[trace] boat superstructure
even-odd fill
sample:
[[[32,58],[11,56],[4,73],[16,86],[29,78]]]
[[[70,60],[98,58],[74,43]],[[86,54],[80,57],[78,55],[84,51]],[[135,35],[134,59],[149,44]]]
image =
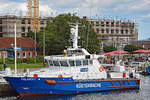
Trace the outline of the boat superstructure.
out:
[[[55,55],[43,57],[48,61],[49,66],[50,67],[46,69],[42,69],[38,71],[31,72],[25,73],[27,74],[19,75],[19,74],[14,76],[6,77],[5,78],[14,88],[21,96],[45,95],[66,94],[74,94],[90,92],[96,92],[120,90],[135,89],[139,89],[140,83],[140,79],[136,78],[132,73],[132,79],[129,74],[129,73],[125,72],[125,70],[117,70],[116,72],[110,73],[106,72],[102,65],[99,63],[98,58],[99,56],[95,54],[91,54],[83,48],[79,48],[77,44],[78,44],[78,38],[79,40],[78,33],[78,24],[75,24],[75,26],[72,26],[70,32],[71,30],[71,37],[73,44],[73,46],[64,51],[64,54],[60,55]]]

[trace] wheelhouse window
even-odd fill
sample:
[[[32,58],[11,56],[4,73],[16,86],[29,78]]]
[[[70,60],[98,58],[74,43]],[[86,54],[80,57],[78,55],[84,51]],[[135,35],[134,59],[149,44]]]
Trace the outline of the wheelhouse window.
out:
[[[60,66],[59,62],[57,61],[53,61],[55,67],[56,66]]]
[[[70,66],[75,66],[75,62],[70,60],[69,62]]]
[[[93,62],[92,59],[91,61],[90,59],[89,62],[92,66]]]
[[[83,60],[83,65],[88,65],[88,60]]]
[[[79,60],[76,61],[76,66],[81,66],[81,61]]]
[[[68,65],[67,61],[60,61],[61,66],[68,67]]]
[[[50,66],[53,66],[53,61],[50,60],[49,63]]]

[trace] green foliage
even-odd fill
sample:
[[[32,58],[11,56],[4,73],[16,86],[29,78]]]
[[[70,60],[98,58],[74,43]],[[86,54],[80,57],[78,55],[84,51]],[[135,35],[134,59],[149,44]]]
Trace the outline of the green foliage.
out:
[[[22,62],[21,59],[18,58],[17,60],[17,64],[20,64]]]
[[[34,58],[28,58],[27,61],[27,63],[34,63]]]
[[[34,39],[34,34],[35,36],[34,32],[30,31],[31,32],[28,32],[26,37],[30,37],[30,38]]]
[[[126,45],[124,48],[125,51],[132,52],[139,49],[137,46],[133,45]]]
[[[30,64],[20,63],[22,64],[17,64],[17,67],[18,69],[23,68],[39,68],[43,67],[43,64],[42,63],[34,64]],[[14,64],[7,64],[9,68],[10,67],[12,69],[14,69]],[[3,68],[2,66],[4,65],[2,64],[0,64],[0,68]]]
[[[30,64],[28,63],[33,64],[36,62],[34,62],[34,58],[26,58],[28,59],[24,58],[22,59],[18,58],[17,60],[17,64],[23,63],[27,63]],[[10,64],[14,64],[14,58],[5,58],[5,63]],[[38,64],[39,63],[42,63],[43,61],[43,57],[41,56],[37,56],[36,60]],[[0,59],[0,64],[3,64],[4,63],[3,59]]]
[[[3,64],[3,59],[0,59],[0,64]]]
[[[117,48],[112,46],[105,46],[103,49],[104,52],[111,52],[117,50]]]
[[[141,49],[145,49],[146,51],[146,48],[144,48],[141,46],[137,46],[138,50]]]
[[[43,61],[43,56],[37,56],[36,59],[37,63],[42,63]]]
[[[5,58],[5,63],[10,64],[14,64],[14,58]]]
[[[50,18],[51,22],[47,23],[47,25],[45,29],[45,31],[42,31],[37,34],[37,40],[39,43],[41,47],[41,51],[43,47],[43,37],[45,32],[45,41],[46,47],[45,45],[46,55],[50,55],[61,54],[64,49],[66,49],[66,46],[72,46],[72,42],[68,40],[70,40],[70,23],[74,23],[78,22],[82,24],[80,25],[85,27],[79,27],[79,35],[80,37],[78,45],[84,48],[88,47],[87,48],[87,50],[91,53],[100,52],[100,40],[98,39],[98,35],[95,33],[90,24],[86,21],[74,15],[68,14],[62,14],[54,18]]]

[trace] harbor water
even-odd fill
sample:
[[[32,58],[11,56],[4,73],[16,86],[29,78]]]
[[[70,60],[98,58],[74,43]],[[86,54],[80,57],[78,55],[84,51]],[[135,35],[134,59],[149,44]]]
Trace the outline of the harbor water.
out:
[[[141,76],[141,80],[140,84],[141,82],[140,90],[123,91],[111,92],[95,93],[77,94],[79,95],[69,95],[53,96],[48,96],[32,97],[18,97],[20,96],[14,97],[6,97],[0,98],[0,100],[150,100],[150,76]]]

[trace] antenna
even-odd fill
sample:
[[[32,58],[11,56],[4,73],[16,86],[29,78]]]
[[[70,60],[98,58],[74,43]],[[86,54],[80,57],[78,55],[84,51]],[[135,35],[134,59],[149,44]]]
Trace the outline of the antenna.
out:
[[[79,23],[78,22],[76,23],[71,25],[71,31],[70,29],[71,33],[71,36],[70,36],[73,43],[73,47],[74,49],[78,49],[78,40],[79,38],[78,33],[78,29]]]

